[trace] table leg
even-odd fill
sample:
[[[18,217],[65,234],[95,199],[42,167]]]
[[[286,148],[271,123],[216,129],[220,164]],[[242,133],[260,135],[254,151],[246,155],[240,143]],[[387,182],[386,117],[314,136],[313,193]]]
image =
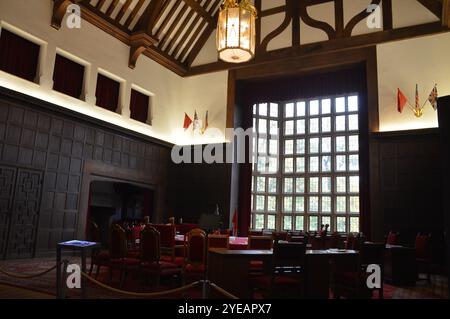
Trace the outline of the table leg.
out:
[[[57,247],[57,256],[56,260],[57,266],[56,276],[57,274],[56,283],[56,291],[57,297],[59,300],[62,296],[62,292],[61,273],[61,248],[59,247]]]
[[[86,254],[84,249],[83,249],[81,254],[82,256],[82,273],[86,273]],[[82,274],[82,296],[84,300],[86,297],[86,279]]]

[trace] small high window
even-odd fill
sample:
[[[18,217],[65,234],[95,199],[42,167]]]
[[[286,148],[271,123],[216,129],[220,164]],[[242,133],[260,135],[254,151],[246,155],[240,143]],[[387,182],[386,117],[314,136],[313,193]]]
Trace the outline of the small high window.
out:
[[[119,105],[120,87],[120,83],[101,74],[98,74],[96,90],[96,105],[105,109],[115,112],[117,111]]]
[[[148,121],[149,106],[150,98],[149,96],[142,93],[133,89],[131,90],[131,94],[130,109],[131,113],[130,117],[133,119],[141,122],[150,124]]]
[[[53,78],[53,89],[57,91],[76,98],[81,98],[83,88],[83,84],[85,69],[85,67],[61,55],[57,54],[56,56],[55,63]]]

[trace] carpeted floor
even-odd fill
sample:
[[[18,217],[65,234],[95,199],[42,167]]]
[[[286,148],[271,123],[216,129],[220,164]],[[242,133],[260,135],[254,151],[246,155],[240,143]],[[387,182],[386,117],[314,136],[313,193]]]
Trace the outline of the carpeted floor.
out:
[[[384,299],[435,299],[448,298],[448,291],[447,278],[442,276],[433,276],[431,285],[425,281],[418,281],[415,287],[396,287],[386,284],[384,286]],[[56,271],[53,271],[41,277],[30,279],[13,278],[0,273],[0,283],[6,284],[11,287],[20,287],[33,291],[56,296]],[[41,258],[39,259],[14,260],[0,261],[0,267],[5,270],[16,273],[27,274],[39,273],[55,265],[56,263],[54,258]],[[122,289],[127,291],[140,292],[153,292],[166,290],[180,286],[180,282],[167,280],[163,280],[159,289],[155,289],[154,285],[150,281],[146,284],[144,279],[136,275],[130,274],[126,281],[125,285]],[[87,297],[93,299],[118,299],[131,298],[135,299],[140,297],[123,295],[108,290],[88,281],[87,290]],[[113,281],[109,284],[109,273],[107,269],[103,268],[99,276],[98,280],[115,288],[119,288],[119,273],[113,273]],[[184,298],[201,299],[201,289],[198,287],[176,295],[164,296],[164,298]],[[66,298],[81,298],[81,292],[77,289],[65,289]],[[69,263],[80,263],[80,259],[76,257],[69,257]],[[374,293],[374,299],[378,297],[377,293]]]

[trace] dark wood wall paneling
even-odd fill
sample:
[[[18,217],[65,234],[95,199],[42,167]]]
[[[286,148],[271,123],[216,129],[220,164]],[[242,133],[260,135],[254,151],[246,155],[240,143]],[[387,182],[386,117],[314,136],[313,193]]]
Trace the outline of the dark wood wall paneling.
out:
[[[442,207],[442,187],[441,178],[442,174],[441,155],[439,131],[435,129],[388,133],[379,133],[372,136],[378,146],[379,178],[379,205],[380,209],[377,217],[382,219],[381,223],[385,235],[391,230],[400,231],[400,240],[405,244],[414,245],[414,239],[418,232],[432,233],[435,243],[434,248],[442,244],[442,237],[444,229],[444,219]]]
[[[169,191],[169,215],[174,216],[177,222],[182,218],[183,222],[194,223],[198,222],[202,214],[213,214],[218,203],[219,209],[224,229],[229,227],[230,194],[231,182],[231,164],[221,163],[208,164],[204,162],[200,164],[188,163],[176,164],[171,161],[169,172],[169,178],[170,182]]]
[[[115,177],[119,175],[128,182],[139,176],[139,183],[147,183],[157,191],[158,212],[154,219],[160,219],[167,201],[165,192],[170,152],[170,146],[96,120],[90,120],[83,116],[61,108],[2,88],[0,95],[0,258],[31,257],[37,254],[54,251],[57,242],[78,238],[84,238],[84,227],[88,196],[90,176]],[[82,190],[82,179],[86,181]]]

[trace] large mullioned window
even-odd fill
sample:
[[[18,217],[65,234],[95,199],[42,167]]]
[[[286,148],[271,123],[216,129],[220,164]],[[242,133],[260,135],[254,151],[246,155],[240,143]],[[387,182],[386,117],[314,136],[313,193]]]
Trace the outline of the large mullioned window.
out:
[[[321,225],[329,224],[332,231],[343,232],[359,232],[360,194],[359,159],[359,104],[357,95],[291,101],[280,103],[262,103],[253,106],[253,126],[256,133],[253,144],[254,154],[252,185],[252,228],[285,231],[318,231]]]

